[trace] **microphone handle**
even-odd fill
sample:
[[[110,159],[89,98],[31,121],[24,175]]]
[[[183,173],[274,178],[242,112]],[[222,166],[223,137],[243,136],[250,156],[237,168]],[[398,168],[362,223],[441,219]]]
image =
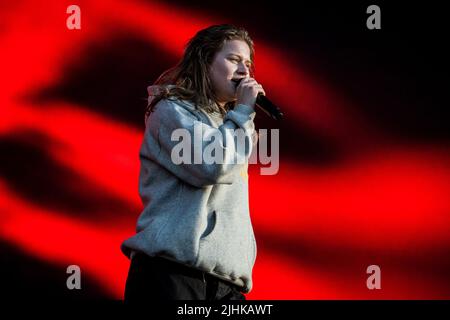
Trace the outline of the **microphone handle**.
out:
[[[257,97],[256,102],[255,104],[268,115],[274,119],[277,120],[281,120],[283,116],[283,114],[280,109],[276,106],[265,96],[261,93],[259,93]]]

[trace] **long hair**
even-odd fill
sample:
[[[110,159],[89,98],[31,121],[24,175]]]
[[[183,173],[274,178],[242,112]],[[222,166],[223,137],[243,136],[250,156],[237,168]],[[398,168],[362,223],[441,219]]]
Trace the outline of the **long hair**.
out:
[[[145,114],[146,118],[153,110],[155,105],[162,99],[173,97],[177,99],[190,101],[197,107],[202,109],[209,113],[215,112],[219,112],[223,115],[234,106],[235,102],[228,102],[225,106],[221,107],[217,102],[217,98],[213,90],[209,74],[209,69],[216,53],[222,49],[226,40],[241,40],[246,42],[250,49],[250,56],[252,68],[249,72],[253,73],[254,49],[253,42],[248,33],[245,29],[226,24],[221,25],[214,25],[199,31],[187,44],[182,59],[173,67],[163,72],[154,84],[160,87],[160,89],[147,106]]]

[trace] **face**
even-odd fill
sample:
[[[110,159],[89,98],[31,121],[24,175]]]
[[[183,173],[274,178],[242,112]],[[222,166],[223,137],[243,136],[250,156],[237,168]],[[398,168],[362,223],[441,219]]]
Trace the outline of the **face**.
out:
[[[216,54],[210,66],[209,73],[213,88],[220,105],[236,100],[236,84],[231,80],[240,78],[249,77],[251,64],[250,55],[250,49],[246,42],[241,40],[230,40],[225,42],[223,48],[218,52]]]

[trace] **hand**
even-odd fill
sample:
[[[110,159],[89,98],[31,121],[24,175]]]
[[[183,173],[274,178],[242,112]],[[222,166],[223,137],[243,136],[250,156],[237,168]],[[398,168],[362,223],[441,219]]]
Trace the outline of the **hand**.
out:
[[[254,107],[256,100],[258,94],[261,93],[265,96],[265,92],[262,86],[258,83],[257,83],[255,79],[251,78],[244,78],[240,83],[236,89],[236,95],[237,99],[236,104],[244,104],[251,107]]]

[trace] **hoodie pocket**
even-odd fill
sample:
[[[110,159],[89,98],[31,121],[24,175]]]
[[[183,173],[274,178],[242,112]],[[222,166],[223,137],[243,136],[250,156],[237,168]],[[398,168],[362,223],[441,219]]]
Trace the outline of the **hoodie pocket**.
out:
[[[250,253],[250,240],[246,231],[248,229],[243,225],[234,223],[227,212],[214,212],[215,218],[212,215],[209,220],[209,224],[199,240],[199,247],[197,260],[195,265],[202,270],[215,273],[233,281],[242,277],[247,278],[249,273]]]
[[[222,254],[221,249],[223,245],[224,241],[222,236],[223,232],[219,226],[220,220],[219,216],[216,211],[213,211],[208,214],[207,224],[205,229],[202,233],[199,240],[198,254],[196,264],[198,266],[205,270],[213,270],[216,268],[217,262],[221,254]]]
[[[207,239],[212,233],[216,227],[217,223],[217,215],[216,211],[212,211],[212,212],[208,214],[207,222],[207,226],[201,236],[200,241]]]

